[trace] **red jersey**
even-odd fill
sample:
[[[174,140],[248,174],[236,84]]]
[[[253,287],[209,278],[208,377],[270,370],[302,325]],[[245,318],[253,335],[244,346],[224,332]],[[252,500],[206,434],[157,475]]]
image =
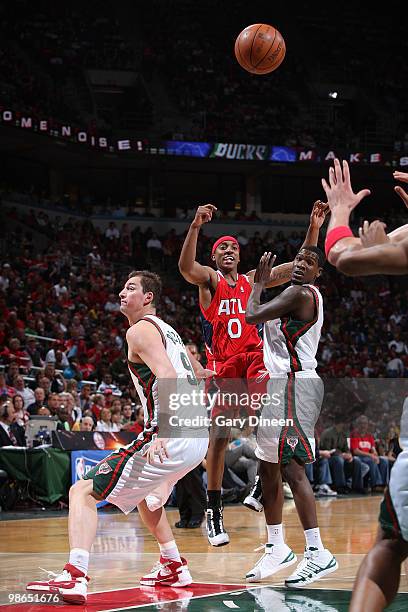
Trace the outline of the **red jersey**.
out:
[[[263,343],[257,326],[249,324],[245,321],[245,313],[248,301],[252,288],[246,275],[239,274],[236,284],[232,286],[228,284],[221,272],[217,270],[218,278],[218,284],[210,305],[206,310],[200,305],[202,326],[208,361],[224,361],[240,353],[251,351],[262,351]]]

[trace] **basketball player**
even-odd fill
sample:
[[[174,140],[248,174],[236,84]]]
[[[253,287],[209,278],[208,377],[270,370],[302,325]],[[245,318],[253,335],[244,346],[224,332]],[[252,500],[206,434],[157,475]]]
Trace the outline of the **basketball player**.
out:
[[[260,460],[260,472],[268,537],[263,556],[247,574],[246,579],[250,582],[257,582],[278,572],[296,562],[296,555],[284,542],[282,520],[283,497],[281,473],[291,488],[298,515],[304,530],[306,544],[304,557],[295,570],[284,582],[287,587],[302,588],[336,570],[338,566],[336,559],[323,545],[318,527],[315,498],[304,468],[305,463],[313,462],[315,449],[314,428],[319,415],[323,396],[323,384],[315,370],[317,364],[316,357],[323,321],[323,299],[314,282],[320,275],[325,262],[323,254],[318,247],[304,246],[295,257],[291,280],[291,285],[278,296],[265,304],[260,304],[261,293],[268,284],[274,260],[271,253],[264,253],[255,273],[254,287],[248,301],[246,313],[247,322],[253,324],[264,324],[264,344],[263,351],[264,363],[269,375],[268,391],[269,403],[264,406],[260,418],[273,417],[280,426],[275,428],[272,421],[258,425],[256,454]],[[281,419],[285,420],[283,427]]]
[[[350,608],[350,612],[380,612],[393,601],[398,591],[402,564],[408,557],[408,401],[405,400],[402,414],[400,445],[405,449],[398,457],[391,472],[390,481],[381,506],[377,542],[362,562],[355,581]],[[369,235],[368,246],[355,249],[356,240],[353,236],[349,224],[350,213],[362,198],[352,192],[348,163],[343,161],[343,168],[337,159],[329,174],[329,184],[322,178],[322,182],[332,213],[332,217],[326,239],[326,253],[340,271],[352,276],[380,274],[408,274],[408,238],[395,242],[383,239],[385,229],[373,224],[364,232]],[[399,186],[394,188],[408,207],[408,194]],[[394,178],[408,183],[408,173],[394,172]],[[363,190],[364,196],[368,195],[367,190]]]
[[[238,274],[237,270],[240,259],[238,241],[232,236],[223,236],[216,240],[212,248],[211,258],[217,269],[196,262],[197,241],[200,229],[203,224],[210,222],[216,210],[215,206],[209,204],[198,208],[183,245],[179,261],[179,269],[185,280],[199,287],[199,300],[203,333],[206,347],[207,367],[216,372],[217,377],[225,379],[245,379],[254,381],[260,374],[265,372],[262,356],[262,340],[256,326],[246,323],[245,316],[246,304],[252,288],[255,270],[251,270],[246,274]],[[229,543],[229,537],[224,527],[221,497],[221,487],[224,469],[224,458],[229,439],[229,428],[220,429],[213,424],[210,434],[210,442],[207,458],[208,487],[207,496],[207,537],[212,546],[221,546]],[[310,223],[304,244],[317,245],[319,230],[324,221],[328,206],[319,201],[314,204],[310,219]],[[279,265],[272,270],[267,286],[272,287],[288,282],[292,271],[293,261]]]
[[[86,603],[89,557],[97,527],[96,500],[106,500],[115,505],[127,514],[137,506],[141,518],[158,543],[160,550],[160,560],[148,574],[141,579],[141,585],[183,587],[193,582],[186,561],[180,555],[163,507],[177,481],[200,463],[207,452],[208,437],[160,439],[158,425],[158,396],[160,392],[160,383],[167,379],[194,379],[194,373],[183,343],[175,330],[156,316],[156,307],[161,293],[161,280],[157,275],[147,271],[135,271],[130,274],[120,294],[122,312],[128,319],[130,326],[126,335],[128,365],[131,377],[144,409],[144,429],[137,439],[125,447],[113,452],[87,473],[84,478],[71,487],[68,519],[70,550],[69,560],[59,575],[54,574],[52,580],[29,582],[27,590],[58,593],[66,603]]]

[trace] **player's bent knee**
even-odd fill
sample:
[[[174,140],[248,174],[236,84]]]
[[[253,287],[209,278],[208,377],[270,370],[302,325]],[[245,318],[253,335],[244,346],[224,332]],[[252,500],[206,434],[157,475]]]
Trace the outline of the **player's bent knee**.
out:
[[[80,497],[90,495],[92,495],[93,491],[93,484],[92,480],[85,480],[81,479],[71,486],[69,492],[69,497],[70,501],[76,497]]]

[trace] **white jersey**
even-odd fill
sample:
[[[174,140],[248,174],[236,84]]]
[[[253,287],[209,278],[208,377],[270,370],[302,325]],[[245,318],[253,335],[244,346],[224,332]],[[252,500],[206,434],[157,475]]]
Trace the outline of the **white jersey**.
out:
[[[323,300],[319,290],[314,285],[302,285],[309,288],[313,296],[315,304],[315,313],[312,321],[300,321],[287,317],[272,320],[264,323],[264,344],[263,353],[265,366],[271,376],[284,375],[291,372],[314,371],[317,366],[316,355],[320,339],[323,320]]]
[[[146,364],[132,362],[128,360],[128,365],[132,380],[138,393],[144,412],[144,430],[143,435],[147,432],[157,429],[158,417],[158,383],[155,376]],[[158,317],[154,315],[146,315],[140,320],[150,321],[159,331],[162,337],[166,352],[172,365],[177,373],[177,377],[186,379],[191,382],[195,381],[195,375],[184,344],[178,333],[173,328]]]

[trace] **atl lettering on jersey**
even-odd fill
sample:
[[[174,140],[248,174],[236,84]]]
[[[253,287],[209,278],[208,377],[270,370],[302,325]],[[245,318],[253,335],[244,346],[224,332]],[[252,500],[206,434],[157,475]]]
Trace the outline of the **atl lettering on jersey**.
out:
[[[247,304],[252,288],[247,276],[239,274],[235,285],[229,285],[221,272],[217,270],[218,278],[218,285],[209,307],[205,310],[200,304],[202,326],[208,360],[224,361],[240,352],[262,350],[262,338],[257,327],[245,322],[245,313]]]

